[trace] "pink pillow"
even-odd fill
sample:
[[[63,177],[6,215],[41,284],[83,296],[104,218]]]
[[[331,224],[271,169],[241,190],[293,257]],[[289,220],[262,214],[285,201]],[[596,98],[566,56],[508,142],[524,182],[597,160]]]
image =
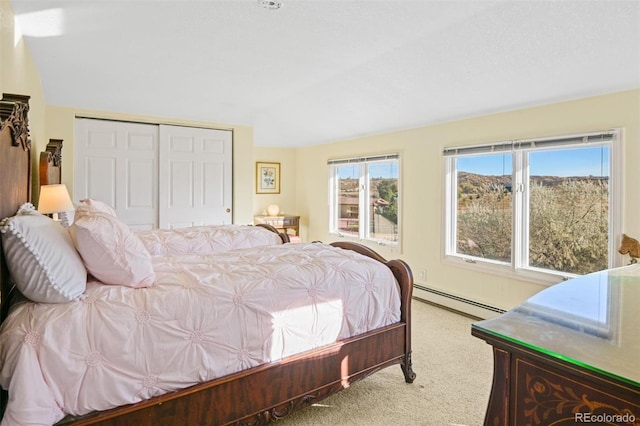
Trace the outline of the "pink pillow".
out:
[[[78,218],[85,214],[89,214],[93,212],[103,212],[111,215],[117,217],[115,210],[110,206],[104,202],[88,198],[81,200],[81,208],[77,208],[80,210],[79,216],[77,211],[74,217]]]
[[[88,271],[95,277],[106,284],[124,285],[131,287],[147,287],[152,285],[155,279],[155,274],[152,267],[151,256],[139,238],[132,232],[128,226],[113,215],[100,211],[93,210],[88,206],[80,206],[77,210],[79,214],[69,230],[76,248],[80,254]]]

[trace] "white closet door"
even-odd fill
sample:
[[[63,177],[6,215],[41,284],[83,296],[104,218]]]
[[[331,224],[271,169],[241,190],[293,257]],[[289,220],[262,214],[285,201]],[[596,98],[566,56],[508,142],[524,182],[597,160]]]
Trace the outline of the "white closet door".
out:
[[[105,202],[115,209],[120,219],[136,230],[150,229],[158,227],[158,125],[92,119],[76,119],[75,154],[74,200],[78,201],[85,198],[91,198]]]
[[[232,131],[160,125],[159,159],[160,163],[159,186],[159,228],[179,228],[199,225],[222,224],[232,224]]]

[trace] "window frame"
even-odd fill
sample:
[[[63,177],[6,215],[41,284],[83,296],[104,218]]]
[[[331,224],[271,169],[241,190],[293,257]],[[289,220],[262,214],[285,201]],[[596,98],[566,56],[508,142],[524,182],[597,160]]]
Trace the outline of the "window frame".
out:
[[[586,141],[601,135],[610,135],[612,140],[602,142],[592,141],[583,146],[595,147],[605,145],[609,146],[609,235],[608,239],[609,251],[608,268],[622,265],[622,257],[616,249],[622,230],[623,201],[622,192],[624,131],[620,127],[605,131],[492,143],[443,149],[444,179],[445,221],[443,240],[443,262],[475,270],[543,284],[553,284],[579,275],[570,273],[533,267],[528,265],[529,247],[529,176],[528,153],[536,151],[575,148],[582,146],[575,140],[582,138]],[[512,185],[513,189],[512,216],[511,261],[505,262],[457,253],[456,240],[457,210],[457,180],[456,159],[463,156],[473,156],[510,151],[512,155]],[[465,154],[457,154],[459,150]]]
[[[381,246],[400,247],[401,235],[401,202],[402,198],[401,191],[401,160],[399,152],[338,159],[331,159],[327,161],[329,177],[329,200],[328,204],[329,210],[329,234],[336,237],[361,241],[368,241]],[[395,241],[371,237],[370,232],[371,218],[370,194],[369,177],[369,166],[373,164],[387,163],[395,162],[398,170],[397,237]],[[345,234],[338,229],[340,205],[338,200],[339,194],[339,184],[338,167],[346,165],[359,165],[358,218],[359,227],[357,236]]]

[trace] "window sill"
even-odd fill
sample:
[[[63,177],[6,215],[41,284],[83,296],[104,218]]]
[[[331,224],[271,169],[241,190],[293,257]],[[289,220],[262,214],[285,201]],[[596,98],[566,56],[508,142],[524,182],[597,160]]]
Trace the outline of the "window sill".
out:
[[[498,262],[483,261],[468,257],[449,255],[445,255],[443,259],[444,264],[452,266],[500,276],[518,280],[530,282],[541,285],[550,286],[569,279],[576,277],[576,275],[563,273],[556,273],[533,269],[514,269],[511,265]]]

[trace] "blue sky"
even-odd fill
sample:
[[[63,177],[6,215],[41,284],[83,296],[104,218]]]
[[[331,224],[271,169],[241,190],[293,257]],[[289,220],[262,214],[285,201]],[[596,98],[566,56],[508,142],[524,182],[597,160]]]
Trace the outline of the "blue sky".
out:
[[[609,176],[609,149],[605,147],[569,149],[547,151],[535,151],[530,153],[530,176],[537,176]],[[462,157],[457,160],[458,170],[485,175],[500,175],[512,173],[512,155],[509,153],[471,157]]]

